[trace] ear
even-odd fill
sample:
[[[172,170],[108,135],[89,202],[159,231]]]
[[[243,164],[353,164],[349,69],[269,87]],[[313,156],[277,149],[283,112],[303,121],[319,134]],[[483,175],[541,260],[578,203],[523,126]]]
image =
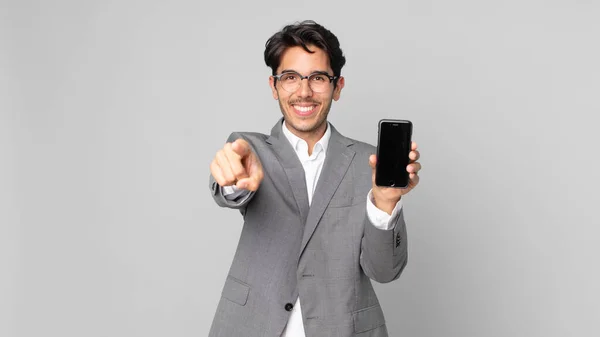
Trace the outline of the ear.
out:
[[[272,91],[273,98],[276,100],[278,100],[278,94],[277,89],[275,85],[275,79],[273,76],[269,76],[269,85]]]
[[[341,93],[341,91],[343,88],[345,84],[345,78],[341,76],[340,76],[337,82],[335,89],[334,89],[332,98],[336,101],[338,101],[340,97]]]

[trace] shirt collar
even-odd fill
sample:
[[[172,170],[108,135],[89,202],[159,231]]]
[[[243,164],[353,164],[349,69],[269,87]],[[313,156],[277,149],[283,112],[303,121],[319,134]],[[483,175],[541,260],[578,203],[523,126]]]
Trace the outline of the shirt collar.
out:
[[[282,131],[298,155],[303,148],[308,151],[307,144],[304,140],[292,133],[287,127],[284,120],[282,127]],[[318,154],[321,150],[324,153],[326,153],[328,145],[331,135],[331,127],[328,121],[327,123],[327,127],[325,132],[321,139],[316,143],[313,149],[313,155]],[[305,146],[301,146],[302,143]],[[307,151],[306,155],[308,155]]]

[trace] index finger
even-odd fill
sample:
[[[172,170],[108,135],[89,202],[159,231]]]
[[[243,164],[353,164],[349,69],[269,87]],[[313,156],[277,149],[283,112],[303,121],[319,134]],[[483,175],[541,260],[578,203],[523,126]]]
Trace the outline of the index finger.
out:
[[[411,144],[411,150],[416,150],[418,147],[416,142],[412,141]]]
[[[251,151],[251,149],[249,143],[245,140],[241,138],[239,138],[234,141],[231,145],[234,152],[243,158],[244,157],[248,155]]]

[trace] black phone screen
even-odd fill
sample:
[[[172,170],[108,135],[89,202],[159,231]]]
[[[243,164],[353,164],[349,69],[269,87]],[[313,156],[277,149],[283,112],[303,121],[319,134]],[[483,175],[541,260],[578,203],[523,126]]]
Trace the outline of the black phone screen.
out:
[[[399,187],[407,187],[409,177],[406,168],[409,162],[409,157],[411,141],[412,125],[411,121],[382,121],[380,122],[377,152],[376,179],[376,185],[380,186]]]

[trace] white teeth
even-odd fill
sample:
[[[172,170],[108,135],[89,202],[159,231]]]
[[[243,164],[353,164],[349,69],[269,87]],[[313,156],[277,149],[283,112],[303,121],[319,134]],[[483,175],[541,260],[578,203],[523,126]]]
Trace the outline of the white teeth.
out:
[[[314,106],[304,107],[298,106],[294,106],[296,109],[302,112],[308,112],[314,109]]]

